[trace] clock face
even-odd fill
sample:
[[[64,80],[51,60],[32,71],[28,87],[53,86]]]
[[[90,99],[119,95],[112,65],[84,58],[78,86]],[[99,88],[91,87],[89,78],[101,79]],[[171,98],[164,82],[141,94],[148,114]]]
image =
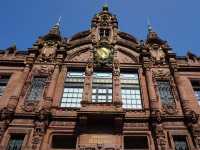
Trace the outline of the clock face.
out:
[[[105,47],[101,47],[97,49],[97,56],[102,59],[105,59],[109,57],[110,53],[110,49],[109,49]]]

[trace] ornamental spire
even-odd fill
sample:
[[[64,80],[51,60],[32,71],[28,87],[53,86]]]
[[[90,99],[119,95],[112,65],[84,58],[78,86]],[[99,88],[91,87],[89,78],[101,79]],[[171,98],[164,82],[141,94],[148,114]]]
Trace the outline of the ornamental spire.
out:
[[[105,3],[102,8],[103,11],[109,11],[109,7],[107,3]]]
[[[60,26],[61,20],[61,16],[60,16],[57,23],[56,22],[56,26]]]
[[[151,22],[149,16],[147,19],[148,31],[149,32],[153,31],[152,30],[152,27]]]

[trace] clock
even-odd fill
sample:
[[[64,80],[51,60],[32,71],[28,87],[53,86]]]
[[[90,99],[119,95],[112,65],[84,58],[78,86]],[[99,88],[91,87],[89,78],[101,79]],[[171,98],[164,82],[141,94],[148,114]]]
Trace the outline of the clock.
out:
[[[99,47],[96,52],[97,57],[103,60],[107,59],[108,58],[109,58],[111,52],[109,48],[103,47]]]

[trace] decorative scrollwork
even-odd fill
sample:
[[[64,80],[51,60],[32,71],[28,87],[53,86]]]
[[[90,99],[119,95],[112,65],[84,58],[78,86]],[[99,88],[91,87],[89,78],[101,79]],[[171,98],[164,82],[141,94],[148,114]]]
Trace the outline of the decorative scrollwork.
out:
[[[34,101],[25,101],[23,105],[21,107],[23,111],[28,112],[32,112],[36,111],[38,104],[38,102]]]

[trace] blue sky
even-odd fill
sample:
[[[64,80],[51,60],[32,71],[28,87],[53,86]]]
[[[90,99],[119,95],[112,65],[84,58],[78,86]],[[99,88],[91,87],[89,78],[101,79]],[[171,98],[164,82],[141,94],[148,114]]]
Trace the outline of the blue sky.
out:
[[[0,5],[0,49],[4,49],[15,43],[16,43],[18,49],[23,50],[32,47],[32,44],[37,40],[38,36],[41,36],[47,33],[50,28],[55,24],[60,16],[62,16],[61,25],[62,36],[69,37],[78,32],[89,29],[91,20],[94,14],[101,10],[102,5],[107,1],[111,12],[117,15],[119,23],[120,30],[131,34],[139,40],[146,38],[147,30],[147,18],[150,18],[153,30],[157,32],[162,39],[167,40],[169,44],[178,55],[185,55],[189,49],[195,54],[200,55],[200,0],[124,0],[1,0]]]

